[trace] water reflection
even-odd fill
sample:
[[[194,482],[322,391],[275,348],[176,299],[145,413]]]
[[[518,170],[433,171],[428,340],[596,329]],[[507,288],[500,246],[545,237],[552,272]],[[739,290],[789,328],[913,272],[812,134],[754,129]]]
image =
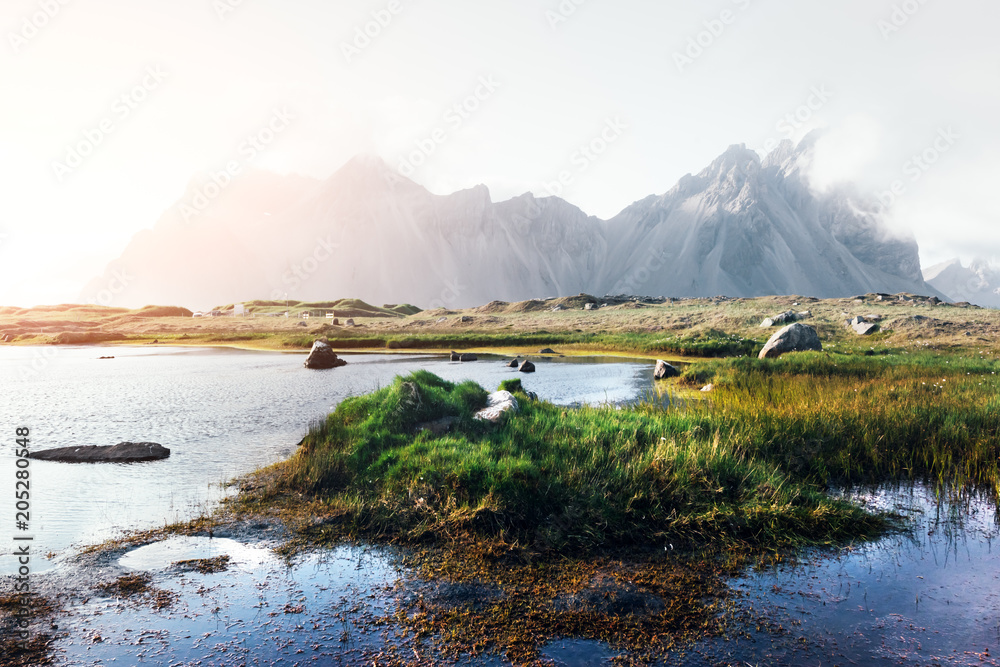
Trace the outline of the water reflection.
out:
[[[714,660],[730,660],[752,664],[838,664],[995,665],[1000,651],[1000,551],[992,547],[1000,532],[995,501],[977,493],[947,494],[940,498],[924,484],[900,488],[887,487],[844,494],[872,508],[900,513],[912,529],[871,543],[844,547],[834,554],[819,550],[807,551],[794,561],[767,571],[750,573],[733,584],[743,595],[741,609],[770,621],[777,633],[751,630],[747,636],[706,643],[678,664],[709,664]]]

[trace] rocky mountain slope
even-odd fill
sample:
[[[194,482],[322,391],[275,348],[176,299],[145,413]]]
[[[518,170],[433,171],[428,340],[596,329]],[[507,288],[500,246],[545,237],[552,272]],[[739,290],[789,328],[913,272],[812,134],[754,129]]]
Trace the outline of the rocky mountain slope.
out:
[[[611,290],[684,296],[797,294],[828,297],[874,292],[934,292],[922,281],[916,241],[891,235],[875,212],[875,204],[846,187],[820,196],[811,191],[803,171],[811,159],[812,141],[810,137],[796,148],[787,141],[763,160],[743,146],[733,146],[697,176],[686,176],[668,193],[637,202],[610,221],[611,236],[617,240],[602,280]]]
[[[959,259],[953,259],[925,269],[923,273],[927,282],[956,302],[969,302],[983,307],[1000,308],[1000,267],[982,259],[975,260],[966,268]]]
[[[607,222],[592,217],[561,198],[526,195],[496,203],[483,185],[442,197],[395,173],[378,158],[356,157],[323,183],[295,176],[247,173],[209,200],[205,183],[195,185],[153,228],[137,235],[117,261],[83,290],[82,299],[116,307],[173,302],[197,308],[258,298],[315,300],[347,295],[375,303],[408,301],[422,307],[465,307],[497,300],[511,301],[588,292],[686,296],[793,294],[828,297],[874,292],[939,294],[922,280],[915,240],[890,236],[871,202],[846,188],[817,196],[809,187],[803,172],[811,157],[811,139],[796,147],[787,142],[763,160],[743,146],[733,146],[702,172],[685,177],[668,193],[638,201]]]

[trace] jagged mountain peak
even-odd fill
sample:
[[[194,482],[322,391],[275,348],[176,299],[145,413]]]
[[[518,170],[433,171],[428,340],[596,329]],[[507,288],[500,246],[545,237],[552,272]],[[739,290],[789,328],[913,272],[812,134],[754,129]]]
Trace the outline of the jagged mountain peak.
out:
[[[781,172],[787,177],[800,177],[813,163],[815,154],[816,144],[825,134],[824,130],[817,129],[811,131],[797,143],[787,138],[780,141],[777,147],[765,156],[762,162],[763,169],[776,170]]]
[[[377,155],[367,154],[360,154],[353,157],[338,169],[327,181],[327,189],[346,190],[358,189],[366,192],[395,191],[409,192],[415,190],[424,190],[421,186],[408,178],[401,175]]]
[[[758,171],[761,163],[760,158],[756,152],[747,148],[745,144],[734,144],[713,161],[710,166],[700,173],[698,177],[718,179],[722,175],[740,177],[745,177]]]

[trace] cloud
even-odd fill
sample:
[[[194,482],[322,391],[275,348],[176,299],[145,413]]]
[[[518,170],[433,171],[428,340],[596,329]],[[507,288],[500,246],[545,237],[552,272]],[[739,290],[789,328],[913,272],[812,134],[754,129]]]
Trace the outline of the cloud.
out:
[[[874,119],[864,115],[857,114],[848,117],[844,121],[825,131],[816,143],[813,162],[808,176],[811,187],[820,192],[825,192],[835,186],[853,182],[863,189],[873,189],[878,181],[874,180],[878,157],[882,148],[883,131],[879,123]]]

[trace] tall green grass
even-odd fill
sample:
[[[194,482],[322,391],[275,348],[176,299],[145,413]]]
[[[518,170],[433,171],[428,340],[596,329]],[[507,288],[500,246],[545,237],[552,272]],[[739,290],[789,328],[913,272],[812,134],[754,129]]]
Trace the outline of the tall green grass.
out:
[[[1000,494],[1000,386],[997,364],[969,353],[949,355],[923,354],[897,354],[882,358],[818,354],[792,355],[776,361],[732,360],[715,364],[713,377],[718,387],[711,409],[702,410],[727,437],[782,464],[785,469],[816,482],[869,483],[900,479],[928,481],[937,485],[976,485]]]

